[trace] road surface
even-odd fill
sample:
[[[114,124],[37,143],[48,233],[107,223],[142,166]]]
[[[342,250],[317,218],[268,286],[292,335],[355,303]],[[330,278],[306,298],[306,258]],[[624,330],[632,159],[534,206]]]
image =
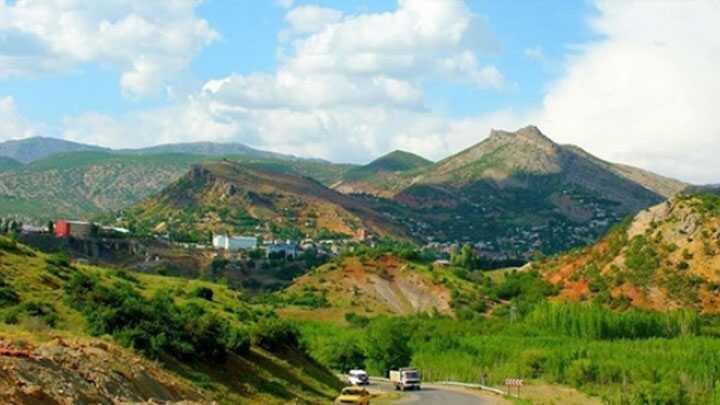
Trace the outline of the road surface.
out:
[[[449,405],[493,405],[506,403],[501,400],[490,396],[486,396],[481,393],[441,386],[428,385],[424,385],[420,391],[406,391],[404,397],[393,403],[400,404],[428,405],[432,404]],[[377,390],[385,392],[390,392],[394,391],[394,387],[390,384],[386,382],[374,381],[369,388],[372,390]]]

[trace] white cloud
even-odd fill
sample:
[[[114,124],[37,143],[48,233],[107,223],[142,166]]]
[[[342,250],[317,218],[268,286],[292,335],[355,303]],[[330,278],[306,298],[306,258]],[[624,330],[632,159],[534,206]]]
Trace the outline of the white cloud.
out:
[[[566,75],[551,87],[538,114],[538,123],[550,135],[560,141],[574,143],[608,159],[635,164],[661,173],[696,182],[717,182],[720,177],[720,161],[716,158],[720,137],[720,122],[717,111],[717,96],[720,92],[720,79],[717,74],[720,63],[720,4],[713,2],[685,1],[622,2],[599,1],[599,15],[593,22],[593,28],[605,38],[586,45],[568,59]]]
[[[292,30],[298,33],[312,33],[320,31],[330,24],[339,22],[343,18],[343,13],[339,10],[311,5],[307,5],[294,8],[288,12],[285,18]]]
[[[130,96],[143,96],[157,91],[167,84],[169,79],[184,69],[201,48],[218,37],[205,20],[198,18],[194,13],[198,0],[149,1],[145,0],[122,0],[86,2],[75,0],[19,0],[11,4],[0,0],[0,78],[5,78],[67,70],[79,67],[82,63],[92,62],[118,69],[121,73],[122,92]]]
[[[11,139],[20,139],[34,136],[36,132],[36,128],[18,112],[14,97],[4,97],[0,99],[0,141],[3,141]]]
[[[416,151],[426,151],[434,158],[438,158],[460,142],[444,140],[439,147],[427,147],[429,141],[421,139],[424,133],[430,139],[437,139],[443,131],[451,131],[451,122],[428,111],[424,103],[423,84],[429,77],[471,83],[479,88],[500,88],[503,84],[502,74],[493,66],[481,64],[478,50],[489,49],[495,38],[479,38],[470,36],[490,37],[486,22],[472,14],[462,0],[429,1],[423,0],[399,0],[397,9],[391,12],[344,15],[339,11],[324,8],[304,6],[289,10],[287,17],[293,41],[282,44],[280,61],[276,72],[232,75],[207,82],[202,91],[183,107],[204,112],[195,116],[196,122],[206,122],[203,133],[197,134],[198,138],[217,136],[276,151],[320,157],[341,161],[365,161],[378,154],[404,144]],[[185,138],[190,132],[172,117],[157,119],[167,123],[166,131]],[[154,128],[154,124],[137,123],[133,128]],[[163,116],[166,111],[155,111],[155,117]],[[148,137],[138,136],[137,141],[147,141]],[[136,117],[121,122],[132,122]]]

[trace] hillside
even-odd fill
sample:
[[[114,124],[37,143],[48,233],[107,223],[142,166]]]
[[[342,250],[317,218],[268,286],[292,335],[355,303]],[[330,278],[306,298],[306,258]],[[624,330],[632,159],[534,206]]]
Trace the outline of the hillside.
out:
[[[556,144],[533,126],[514,132],[494,131],[483,142],[433,165],[397,176],[401,182],[375,195],[389,197],[385,209],[406,220],[416,238],[439,241],[464,241],[476,243],[491,256],[528,256],[535,250],[553,253],[592,241],[625,216],[658,203],[686,187],[683,183],[657,176],[645,171],[602,161],[575,147]]]
[[[0,172],[8,170],[12,170],[20,168],[23,164],[13,159],[5,157],[0,157]]]
[[[160,154],[136,155],[101,152],[74,152],[60,154],[22,166],[0,171],[0,217],[17,216],[40,222],[60,217],[89,218],[108,211],[120,209],[139,202],[160,191],[187,172],[192,165],[207,159],[220,159],[219,157],[187,154]],[[235,159],[270,170],[287,173],[299,173],[333,183],[346,170],[346,166],[307,160],[272,160],[254,159],[242,156],[229,156],[230,160]]]
[[[0,173],[0,216],[17,216],[34,218],[39,222],[60,217],[78,217],[87,218],[106,210],[118,209],[141,200],[158,191],[178,178],[190,165],[201,161],[203,157],[187,155],[155,155],[150,157],[120,156],[104,152],[77,152],[73,153],[55,155],[51,158],[34,162],[20,168]]]
[[[149,147],[134,149],[126,149],[116,150],[117,153],[133,154],[138,155],[166,154],[173,153],[212,156],[240,156],[260,159],[297,160],[297,157],[255,149],[243,144],[233,143],[197,142],[179,143],[158,145]]]
[[[93,145],[88,145],[64,140],[56,138],[44,137],[33,137],[31,138],[5,141],[0,143],[0,156],[7,157],[22,163],[28,163],[46,158],[52,155],[62,153],[86,151],[109,151],[109,149]]]
[[[110,403],[188,401],[184,403],[258,403],[281,404],[296,400],[312,403],[327,402],[336,392],[339,383],[330,372],[307,357],[297,344],[298,334],[290,325],[276,319],[266,308],[247,305],[243,296],[222,286],[211,283],[129,273],[68,263],[61,255],[46,256],[0,236],[0,402],[24,404],[51,403]]]
[[[432,272],[418,265],[388,254],[372,259],[353,256],[323,266],[297,279],[283,294],[288,302],[328,302],[327,307],[311,308],[304,311],[302,307],[280,313],[291,314],[296,318],[306,311],[309,320],[326,317],[342,319],[344,313],[353,313],[366,316],[383,314],[406,315],[436,312],[447,315],[455,314],[450,304],[452,300],[450,290],[440,282],[437,276],[433,279]]]
[[[167,232],[174,238],[186,240],[207,240],[211,232],[248,233],[265,233],[283,239],[298,239],[324,231],[334,234],[353,235],[357,230],[364,229],[380,235],[403,236],[403,229],[375,211],[363,201],[336,192],[309,178],[255,166],[226,161],[216,161],[196,165],[187,174],[155,196],[125,211],[122,215],[126,224],[140,233]]]
[[[362,193],[387,197],[391,197],[394,190],[405,183],[404,177],[413,172],[432,165],[432,162],[420,156],[411,153],[397,150],[381,157],[366,165],[352,168],[346,172],[341,181],[332,186],[335,190],[348,194],[357,194]]]
[[[639,213],[630,223],[614,230],[602,240],[593,246],[535,264],[542,270],[547,279],[562,288],[562,295],[572,299],[583,300],[591,299],[619,307],[630,305],[645,308],[664,310],[675,308],[694,308],[705,312],[720,313],[720,302],[717,297],[720,282],[720,197],[710,194],[695,194],[679,196]]]

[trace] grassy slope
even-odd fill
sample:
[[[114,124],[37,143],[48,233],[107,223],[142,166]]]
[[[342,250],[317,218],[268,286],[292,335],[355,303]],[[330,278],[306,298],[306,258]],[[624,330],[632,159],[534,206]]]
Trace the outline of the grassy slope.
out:
[[[230,355],[225,364],[211,364],[207,363],[191,364],[168,359],[158,372],[169,380],[179,377],[183,384],[202,388],[201,392],[205,399],[217,399],[224,403],[239,403],[263,401],[269,403],[283,403],[294,398],[299,398],[311,401],[326,400],[334,394],[338,384],[335,378],[321,367],[310,362],[300,354],[290,351],[271,353],[256,347],[245,356]],[[26,341],[36,345],[46,343],[56,336],[92,341],[86,332],[86,324],[83,315],[68,305],[63,296],[64,275],[80,272],[99,275],[104,284],[120,282],[126,278],[116,271],[94,267],[78,265],[69,268],[51,265],[53,258],[11,242],[4,238],[0,238],[0,278],[18,294],[21,304],[30,302],[43,303],[52,306],[57,315],[57,321],[52,327],[27,314],[23,314],[15,325],[0,324],[0,335],[5,339]],[[266,312],[265,309],[248,306],[240,294],[223,286],[205,282],[136,274],[137,285],[146,297],[150,297],[160,290],[170,291],[180,306],[192,302],[220,315],[233,325],[244,327],[248,325],[247,317]],[[210,288],[215,292],[212,302],[189,296],[189,292],[200,286]],[[5,314],[13,308],[6,305],[0,312]],[[125,351],[125,357],[134,355]]]

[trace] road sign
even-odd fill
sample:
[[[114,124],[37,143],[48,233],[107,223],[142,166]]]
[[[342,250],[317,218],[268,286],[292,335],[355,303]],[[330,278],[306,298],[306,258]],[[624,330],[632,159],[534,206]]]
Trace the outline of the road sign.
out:
[[[520,395],[520,390],[523,385],[523,380],[521,379],[514,379],[510,378],[505,380],[505,384],[507,392],[507,395],[510,396],[511,394],[511,387],[515,387],[517,392],[516,394],[519,399]]]

